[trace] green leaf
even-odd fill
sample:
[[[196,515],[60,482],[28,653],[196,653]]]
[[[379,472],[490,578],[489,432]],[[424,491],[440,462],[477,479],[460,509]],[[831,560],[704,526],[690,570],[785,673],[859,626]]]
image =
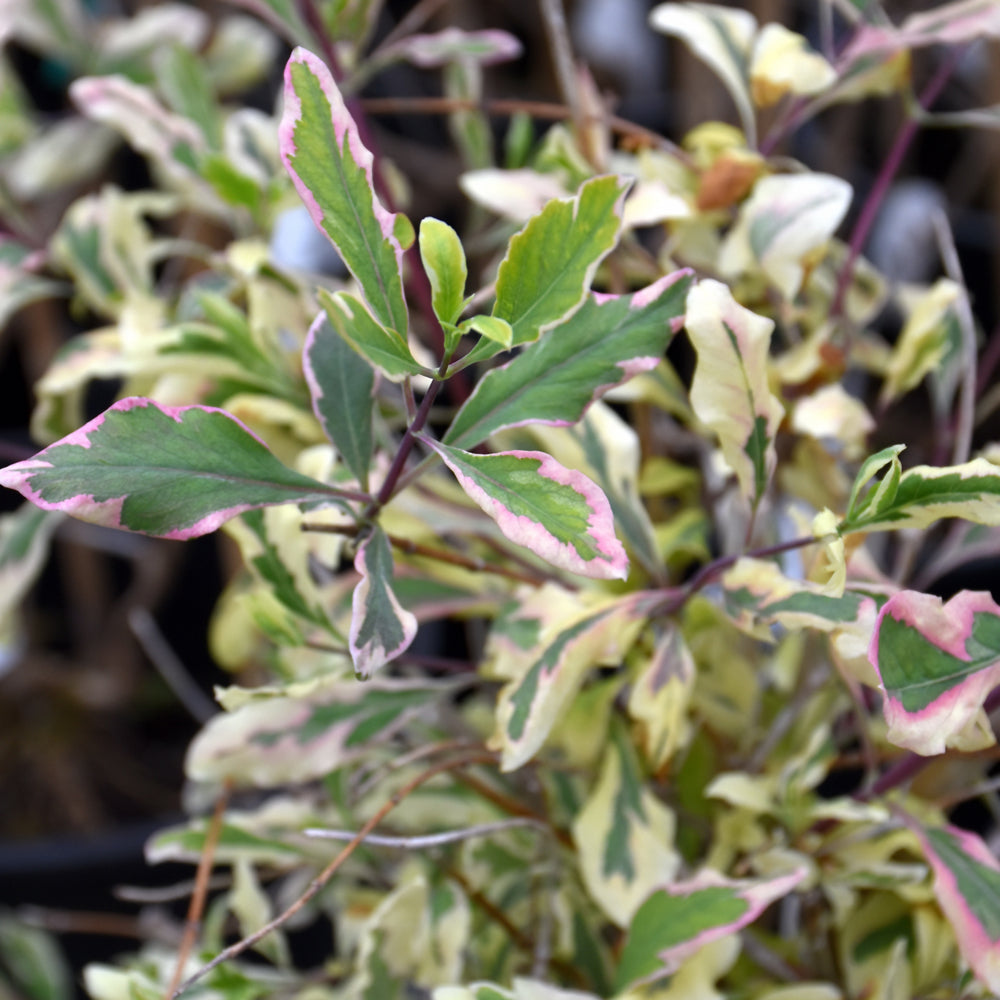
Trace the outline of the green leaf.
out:
[[[368,490],[368,473],[374,450],[372,431],[374,372],[371,365],[343,340],[325,314],[320,314],[310,329],[303,355],[303,370],[311,392],[314,410],[325,431],[363,490]]]
[[[331,293],[324,289],[318,289],[318,298],[337,334],[361,356],[392,379],[415,374],[434,375],[414,359],[406,341],[399,333],[380,324],[357,298],[346,292]]]
[[[506,537],[554,565],[581,575],[604,579],[624,579],[627,574],[628,560],[623,547],[615,535],[612,512],[606,498],[593,482],[578,472],[567,469],[543,452],[512,451],[488,455],[477,455],[424,438],[425,443],[438,453],[456,476],[465,491],[496,523]]]
[[[586,182],[574,198],[552,200],[511,239],[507,253],[499,268],[493,314],[512,325],[514,345],[533,341],[572,314],[582,304],[599,263],[616,245],[620,229],[623,200],[631,182],[615,176],[601,176]]]
[[[684,883],[676,883],[653,893],[643,904],[633,918],[616,977],[616,990],[651,981],[675,971],[682,961],[711,941],[732,933],[753,921],[771,902],[788,894],[807,874],[803,868],[767,881],[729,880],[709,870]]]
[[[513,331],[510,325],[505,321],[493,316],[476,315],[466,320],[457,328],[463,335],[473,331],[480,333],[484,339],[504,350],[510,349],[512,345]]]
[[[888,447],[865,459],[856,475],[849,497],[848,510],[844,520],[845,523],[856,521],[873,506],[878,490],[866,495],[864,502],[859,502],[862,489],[887,465],[891,466],[888,477],[890,484],[881,494],[882,500],[891,493],[889,503],[895,497],[902,468],[898,460],[898,455],[905,449],[905,445],[895,445]],[[892,485],[894,479],[896,485]]]
[[[431,286],[433,311],[442,324],[455,324],[465,305],[464,292],[467,276],[467,266],[464,250],[456,232],[444,222],[429,217],[422,220],[419,231],[419,243],[421,258]]]
[[[953,517],[985,525],[1000,526],[1000,468],[982,457],[961,465],[944,467],[918,466],[899,474],[894,467],[872,497],[846,516],[837,528],[842,534],[857,531],[887,530],[902,528],[924,528],[938,520]]]
[[[387,662],[404,652],[416,636],[417,622],[413,614],[402,608],[392,589],[393,561],[388,539],[380,527],[375,526],[367,538],[359,545],[355,561],[355,568],[362,577],[355,589],[352,601],[352,617],[349,636],[350,649],[356,673],[366,679]]]
[[[220,150],[222,143],[222,122],[219,108],[214,98],[214,90],[203,60],[187,47],[176,43],[167,48],[156,62],[157,84],[174,111],[197,124],[209,149]]]
[[[592,294],[575,314],[540,341],[527,347],[509,363],[484,375],[449,427],[443,441],[458,448],[472,448],[500,429],[536,421],[560,425],[572,424],[581,419],[589,405],[605,392],[642,371],[655,367],[673,336],[673,323],[681,316],[690,282],[687,272],[675,272],[632,296],[597,297]]]
[[[281,158],[316,225],[328,236],[362,290],[371,312],[381,325],[405,336],[408,327],[407,312],[402,283],[402,248],[395,232],[396,216],[384,208],[373,190],[373,157],[361,141],[360,134],[327,67],[316,56],[301,47],[294,50],[285,70],[285,108],[279,128]]]
[[[8,915],[0,915],[0,965],[9,972],[18,988],[18,993],[26,1000],[71,1000],[74,994],[72,976],[67,963],[55,939],[43,930],[30,927]]]
[[[252,508],[284,503],[310,501],[344,503],[344,493],[285,467],[243,424],[219,409],[195,406],[170,409],[145,398],[122,399],[88,424],[28,459],[0,470],[0,484],[16,490],[44,510],[59,510],[86,521],[159,537],[186,539],[216,530],[224,521]]]

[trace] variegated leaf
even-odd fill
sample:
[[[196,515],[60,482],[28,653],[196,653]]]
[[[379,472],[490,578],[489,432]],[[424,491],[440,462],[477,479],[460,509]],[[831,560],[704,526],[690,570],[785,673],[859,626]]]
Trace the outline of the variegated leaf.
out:
[[[978,835],[952,826],[937,828],[922,828],[914,822],[908,823],[920,841],[934,873],[934,894],[952,927],[959,950],[977,977],[991,993],[1000,992],[1000,866],[994,854]]]
[[[554,566],[586,576],[603,579],[625,579],[629,562],[624,549],[615,534],[613,515],[606,497],[594,483],[582,474],[565,468],[544,452],[514,451],[485,455],[477,455],[424,438],[425,442],[439,454],[455,475],[464,490],[496,523],[505,536],[515,543],[525,546]]]
[[[842,221],[851,202],[852,190],[847,182],[836,176],[818,173],[767,176],[758,180],[749,199],[743,203],[737,222],[726,236],[719,253],[718,268],[725,277],[734,277],[760,269],[789,302],[800,292],[806,272],[806,259],[828,242]]]
[[[502,30],[470,31],[452,27],[432,34],[412,34],[381,50],[378,56],[379,63],[390,60],[406,60],[422,68],[436,68],[452,62],[471,60],[486,66],[518,58],[522,51],[522,45],[516,37]]]
[[[294,50],[285,71],[285,110],[278,130],[282,160],[318,228],[326,234],[361,287],[371,312],[381,325],[405,337],[409,325],[402,284],[402,247],[395,231],[398,217],[384,208],[373,190],[372,156],[362,143],[359,132],[327,67],[316,56],[302,48]]]
[[[0,485],[15,489],[42,509],[61,511],[90,522],[166,538],[187,539],[214,531],[225,521],[249,509],[283,503],[310,501],[343,503],[344,493],[292,470],[280,463],[261,441],[232,416],[215,408],[197,406],[170,408],[142,398],[128,398],[118,402],[83,427],[28,459],[0,470]]]
[[[689,272],[681,271],[667,276],[632,296],[611,297],[591,295],[574,315],[502,367],[485,374],[451,424],[444,439],[447,444],[466,449],[476,446],[497,430],[536,421],[560,425],[576,423],[594,400],[634,375],[656,367],[671,339],[689,286]]]
[[[616,244],[621,226],[622,206],[630,181],[613,176],[601,176],[586,182],[573,198],[551,201],[512,238],[498,272],[493,315],[507,321],[513,327],[513,345],[531,342],[567,318],[582,305],[598,265]]]
[[[957,518],[989,526],[1000,525],[1000,467],[980,457],[961,465],[941,467],[917,466],[902,472],[895,457],[903,446],[897,446],[873,456],[872,461],[894,451],[887,461],[893,464],[878,485],[868,493],[860,506],[853,505],[839,527],[840,533],[905,528],[924,528],[940,519]]]
[[[698,3],[663,3],[652,9],[649,23],[656,30],[679,38],[714,71],[726,87],[736,104],[742,126],[750,147],[756,144],[756,132],[754,111],[749,92],[748,67],[752,42],[757,29],[757,21],[748,10]]]
[[[416,635],[417,621],[412,613],[402,608],[392,589],[393,569],[392,555],[388,540],[381,528],[375,526],[358,548],[355,560],[355,568],[362,576],[353,593],[349,645],[356,673],[363,678],[368,678],[383,665],[405,651]]]
[[[289,783],[300,784],[334,771],[370,752],[372,745],[390,739],[404,724],[440,695],[441,687],[420,682],[378,679],[360,685],[350,677],[319,685],[312,695],[300,697],[277,696],[253,700],[232,711],[214,716],[190,745],[185,771],[193,781],[221,781],[230,777],[239,784],[267,788]]]
[[[708,869],[689,881],[657,890],[644,902],[633,918],[617,974],[616,986],[618,990],[657,979],[674,971],[683,960],[694,954],[706,944],[750,924],[772,902],[791,893],[807,874],[805,868],[768,880],[730,880]]]
[[[428,375],[433,374],[415,360],[404,336],[396,331],[381,324],[355,296],[343,291],[333,293],[321,288],[318,293],[319,301],[336,333],[364,359],[395,381],[406,375],[421,374]]]
[[[321,313],[311,326],[303,353],[303,371],[309,386],[314,410],[327,435],[363,490],[368,490],[368,473],[374,450],[372,427],[375,374],[371,365],[340,336],[325,314]]]
[[[573,837],[578,849],[582,874],[589,893],[611,920],[626,928],[640,905],[657,886],[670,883],[677,873],[682,859],[673,846],[675,827],[674,815],[647,787],[634,750],[622,727],[614,727],[595,788],[573,822]]]
[[[629,714],[635,721],[640,735],[639,740],[654,772],[661,771],[688,737],[690,726],[687,716],[688,706],[693,692],[696,670],[694,659],[679,629],[671,623],[666,626],[658,637],[654,655],[633,684],[627,706]]]
[[[514,770],[530,760],[543,744],[562,711],[583,684],[588,670],[599,665],[619,663],[644,627],[646,615],[657,599],[651,594],[640,592],[584,611],[553,633],[545,644],[532,658],[529,666],[501,691],[496,715],[497,729],[495,741],[502,751],[502,770]]]
[[[696,416],[718,435],[723,454],[737,476],[744,494],[755,508],[768,485],[776,463],[774,438],[784,413],[783,405],[770,391],[767,375],[768,350],[774,323],[769,319],[756,315],[735,302],[728,288],[718,281],[705,280],[696,285],[688,295],[686,328],[698,355],[690,396]]]
[[[982,706],[986,697],[1000,682],[1000,608],[986,592],[961,591],[945,604],[939,597],[912,591],[902,591],[891,598],[880,611],[869,649],[869,659],[878,676],[885,696],[883,708],[889,728],[887,738],[897,745],[925,755],[942,754],[948,746],[964,750],[980,749],[996,741]]]

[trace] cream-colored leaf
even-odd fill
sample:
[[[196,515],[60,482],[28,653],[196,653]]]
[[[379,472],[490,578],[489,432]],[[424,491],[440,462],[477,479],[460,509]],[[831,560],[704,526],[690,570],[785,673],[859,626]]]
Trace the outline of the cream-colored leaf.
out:
[[[854,460],[861,458],[866,448],[867,437],[875,428],[875,421],[865,405],[855,397],[850,395],[839,383],[832,383],[797,401],[792,416],[792,427],[796,432],[808,435],[818,440],[837,443],[844,458]]]
[[[748,88],[748,63],[757,21],[748,10],[697,3],[665,3],[657,6],[650,12],[650,24],[656,30],[679,38],[714,71],[727,88],[737,107],[742,125],[750,145],[755,145],[755,119]]]
[[[751,91],[755,102],[759,107],[770,107],[787,94],[798,96],[811,96],[823,91],[837,80],[836,72],[823,56],[810,49],[805,38],[777,23],[768,23],[762,28],[756,38],[750,68]]]
[[[644,786],[631,749],[623,738],[617,738],[608,747],[596,787],[573,823],[573,837],[578,849],[582,873],[589,893],[612,921],[626,928],[639,906],[656,887],[673,881],[680,867],[681,857],[672,845],[676,826],[674,814]]]
[[[931,372],[938,368],[947,350],[948,322],[957,322],[955,310],[962,292],[959,286],[949,279],[941,279],[911,304],[908,318],[892,352],[880,397],[880,404],[884,406],[915,387]]]
[[[774,322],[739,305],[725,284],[707,279],[695,286],[688,294],[686,328],[698,356],[690,394],[691,403],[697,417],[717,434],[726,461],[736,474],[744,495],[754,506],[759,501],[769,482],[776,463],[774,436],[785,412],[780,400],[770,392],[767,371],[769,345]]]
[[[809,257],[820,250],[834,234],[846,214],[852,198],[852,186],[837,176],[817,173],[766,176],[757,182],[750,197],[743,205],[736,224],[723,241],[717,269],[726,277],[735,277],[760,269],[786,299],[793,300],[802,287]]]

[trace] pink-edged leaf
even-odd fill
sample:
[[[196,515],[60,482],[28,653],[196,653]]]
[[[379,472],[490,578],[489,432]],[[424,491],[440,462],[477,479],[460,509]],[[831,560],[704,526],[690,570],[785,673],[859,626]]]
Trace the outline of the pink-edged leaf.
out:
[[[600,296],[593,293],[574,315],[535,344],[530,345],[509,363],[486,374],[456,416],[443,440],[456,447],[471,449],[499,429],[534,422],[567,425],[580,420],[592,402],[613,387],[658,364],[682,316],[690,279],[688,271],[678,271],[629,296]]]
[[[687,958],[712,941],[736,931],[750,923],[770,904],[792,892],[807,874],[803,868],[768,880],[730,880],[711,870],[706,870],[691,880],[657,890],[642,905],[633,918],[616,977],[616,991],[622,991],[628,986],[649,982],[671,973]]]
[[[414,615],[402,608],[392,589],[393,563],[389,542],[382,530],[376,526],[358,548],[355,560],[355,568],[362,576],[354,591],[352,602],[352,619],[349,634],[349,646],[356,673],[363,678],[368,678],[383,665],[405,651],[414,639],[418,625]]]
[[[458,61],[473,61],[486,66],[518,58],[524,49],[516,37],[502,30],[465,31],[454,26],[432,34],[417,34],[408,36],[382,50],[378,56],[379,64],[391,60],[406,60],[422,68],[434,68]]]
[[[325,313],[320,313],[311,326],[303,353],[303,371],[309,386],[314,410],[326,433],[363,489],[367,489],[369,467],[373,453],[372,417],[375,375],[372,366],[347,343],[333,326]]]
[[[30,458],[0,470],[0,484],[16,490],[44,510],[58,510],[89,522],[160,537],[184,540],[210,532],[241,512],[262,506],[301,501],[343,502],[344,493],[285,467],[250,430],[229,414],[216,408],[197,406],[171,408],[135,396],[120,401],[76,431]]]
[[[120,132],[135,150],[178,173],[187,174],[196,168],[196,159],[205,149],[205,136],[194,122],[167,110],[150,89],[118,75],[102,77],[82,77],[71,83],[70,94],[75,104],[86,117],[110,126]]]
[[[402,283],[402,247],[395,233],[397,216],[382,205],[373,189],[373,157],[360,139],[360,135],[329,70],[318,57],[302,48],[296,48],[285,69],[285,106],[279,129],[280,152],[285,166],[316,225],[328,236],[359,285],[374,316],[384,326],[406,336],[407,313]]]
[[[456,476],[465,491],[496,523],[505,536],[515,543],[528,547],[538,556],[561,569],[598,579],[623,579],[627,576],[628,559],[623,546],[615,535],[613,515],[607,498],[593,482],[581,473],[566,468],[544,452],[514,451],[485,455],[477,455],[424,438],[425,442],[437,452]]]
[[[934,874],[934,892],[940,906],[953,928],[959,951],[975,974],[992,994],[1000,992],[1000,865],[986,844],[975,834],[950,826],[939,828],[923,828],[908,819],[908,824],[920,841]]]
[[[878,616],[868,655],[885,695],[884,712],[889,727],[888,739],[895,744],[925,755],[941,754],[950,745],[965,750],[992,744],[993,738],[982,717],[984,700],[1000,680],[1000,608],[987,592],[962,591],[945,604],[939,597],[912,591],[903,591],[890,598]]]

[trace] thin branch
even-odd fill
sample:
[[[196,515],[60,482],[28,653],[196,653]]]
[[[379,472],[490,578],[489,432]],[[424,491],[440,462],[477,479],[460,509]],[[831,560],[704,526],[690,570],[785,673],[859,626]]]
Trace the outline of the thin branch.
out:
[[[918,130],[920,124],[917,115],[911,113],[901,127],[863,205],[851,235],[846,258],[839,273],[836,290],[830,313],[831,317],[839,317],[843,313],[847,290],[853,275],[855,264],[867,240],[870,231],[879,213],[889,189]],[[950,52],[919,96],[918,105],[925,110],[930,107],[944,88],[965,52],[965,47],[958,47]]]
[[[512,99],[489,99],[479,102],[466,99],[443,97],[362,98],[361,105],[371,115],[387,114],[436,115],[465,110],[484,111],[491,116],[508,116],[521,112],[542,120],[563,121],[572,118],[572,112],[567,106],[559,103]],[[654,131],[616,115],[609,115],[606,122],[612,132],[647,146],[669,152],[687,164],[691,157],[678,146]]]
[[[664,602],[656,609],[656,614],[672,614],[681,608],[691,597],[713,581],[718,576],[742,558],[753,558],[762,559],[822,542],[823,538],[812,536],[804,536],[791,540],[737,554],[720,557],[704,565],[687,583],[680,587],[664,588]]]
[[[407,554],[450,564],[475,572],[489,573],[536,586],[540,586],[547,579],[537,574],[530,574],[501,565],[489,562],[484,559],[425,545],[404,537],[390,534],[386,536],[392,546]],[[362,526],[303,523],[301,527],[303,531],[340,534],[354,537],[362,530]]]
[[[947,275],[959,287],[959,295],[956,304],[957,319],[961,335],[962,361],[962,382],[952,450],[952,464],[958,465],[967,462],[971,451],[974,423],[977,377],[977,353],[974,323],[961,265],[947,216],[939,208],[932,217],[938,244],[939,253]]]
[[[283,912],[253,933],[225,949],[176,988],[171,995],[171,1000],[175,1000],[216,967],[241,955],[302,910],[323,888],[341,866],[384,818],[417,788],[439,774],[465,767],[477,763],[496,763],[496,755],[485,751],[476,751],[461,757],[440,763],[423,772],[391,796],[377,812],[366,822],[352,839],[309,885],[305,891]]]
[[[154,667],[185,709],[200,723],[204,724],[217,714],[218,708],[194,680],[165,638],[152,615],[143,607],[134,607],[128,613],[128,624],[144,652]]]
[[[233,785],[232,779],[226,779],[218,799],[207,831],[196,874],[194,891],[192,895],[185,923],[184,934],[178,950],[176,962],[170,984],[165,993],[165,1000],[178,995],[184,987],[179,987],[185,966],[197,938],[208,892],[209,883],[215,852],[221,833],[224,815]]]
[[[553,61],[558,86],[564,101],[570,109],[570,115],[578,141],[582,141],[584,136],[584,124],[577,83],[574,58],[562,0],[539,0],[543,23]]]
[[[441,846],[504,831],[511,828],[530,826],[544,830],[549,828],[537,819],[526,817],[514,817],[505,820],[471,826],[467,828],[441,832],[434,834],[410,836],[395,836],[370,834],[365,840],[366,846],[379,846],[405,850],[419,850]],[[338,841],[351,841],[357,834],[351,831],[317,828],[307,828],[303,832],[307,837]]]

